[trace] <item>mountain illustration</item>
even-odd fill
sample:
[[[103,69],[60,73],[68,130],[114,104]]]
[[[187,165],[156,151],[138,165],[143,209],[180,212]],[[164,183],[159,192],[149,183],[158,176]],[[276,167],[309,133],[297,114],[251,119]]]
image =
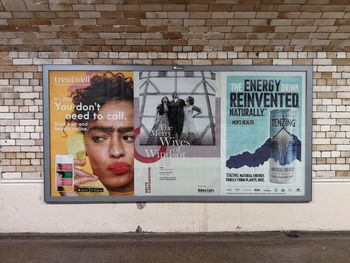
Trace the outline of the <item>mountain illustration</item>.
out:
[[[272,138],[267,139],[263,145],[256,149],[254,153],[246,152],[230,157],[226,162],[226,167],[230,168],[239,168],[244,166],[253,167],[257,167],[263,164],[271,158],[277,162],[281,165],[286,165],[292,162],[296,159],[301,161],[301,142],[298,137],[289,133],[284,127]]]
[[[300,161],[301,161],[301,141],[295,135],[291,134],[283,127],[272,139],[271,142],[271,155],[270,157],[281,165],[285,165],[289,164],[295,160],[296,159]]]

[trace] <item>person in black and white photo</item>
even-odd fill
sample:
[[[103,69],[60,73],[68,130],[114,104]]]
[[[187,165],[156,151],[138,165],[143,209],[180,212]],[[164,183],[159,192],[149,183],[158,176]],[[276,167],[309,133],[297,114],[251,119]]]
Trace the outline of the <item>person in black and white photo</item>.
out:
[[[156,114],[154,124],[150,133],[150,135],[147,141],[148,146],[149,145],[163,145],[168,142],[170,135],[170,130],[168,116],[168,109],[169,101],[168,97],[165,96],[161,99],[161,103],[157,106],[156,110]]]
[[[168,118],[169,122],[171,139],[174,140],[179,140],[181,136],[183,128],[185,115],[184,117],[184,108],[186,104],[184,100],[179,98],[177,92],[173,92],[172,96],[173,100],[168,104]]]
[[[200,139],[199,133],[198,133],[194,123],[194,118],[202,113],[201,109],[195,105],[194,104],[194,99],[192,96],[188,96],[186,100],[186,105],[184,108],[184,123],[182,133],[180,139],[186,141],[190,143],[190,145],[199,145],[201,144]]]

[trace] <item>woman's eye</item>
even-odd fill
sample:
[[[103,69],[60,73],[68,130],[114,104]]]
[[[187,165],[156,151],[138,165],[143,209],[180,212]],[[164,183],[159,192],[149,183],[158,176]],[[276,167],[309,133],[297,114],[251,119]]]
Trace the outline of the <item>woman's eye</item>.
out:
[[[92,139],[95,143],[97,143],[105,141],[107,139],[105,137],[97,136],[93,136]]]
[[[134,136],[132,135],[126,135],[122,137],[124,141],[133,142],[134,140]]]

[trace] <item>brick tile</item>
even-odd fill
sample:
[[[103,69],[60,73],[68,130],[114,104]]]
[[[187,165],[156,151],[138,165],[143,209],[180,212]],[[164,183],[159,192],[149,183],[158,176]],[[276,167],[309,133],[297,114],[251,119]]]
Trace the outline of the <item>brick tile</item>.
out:
[[[163,19],[168,18],[168,13],[166,12],[147,12],[146,14],[146,18],[149,19]]]
[[[140,5],[134,4],[128,4],[122,3],[124,4],[118,4],[117,6],[117,10],[126,11],[130,11],[132,12],[137,11],[135,12],[139,11],[140,11]],[[113,3],[115,3],[114,1]]]
[[[253,4],[249,4],[243,5],[239,4],[237,5],[233,5],[232,7],[232,11],[239,12],[245,12],[256,11],[255,8],[257,7]]]
[[[30,19],[30,24],[35,25],[51,25],[51,20],[49,19]]]
[[[59,4],[51,4],[50,6],[50,10],[53,11],[69,11],[73,10],[72,5],[70,4],[61,3]]]
[[[210,12],[190,12],[190,17],[188,18],[193,19],[208,19],[212,17]]]
[[[296,28],[296,26],[275,26],[275,30],[274,31],[275,33],[282,32],[282,33],[287,32],[295,32]]]
[[[117,39],[119,40],[113,39],[106,39],[105,42],[106,45],[121,46],[125,45],[125,40],[121,40]]]
[[[55,19],[51,20],[53,25],[62,25],[66,26],[68,25],[72,26],[74,24],[74,20],[73,19],[69,19],[65,18],[67,19]]]
[[[34,14],[34,18],[41,19],[52,19],[57,17],[55,12],[35,12]]]
[[[13,19],[14,18],[34,18],[34,16],[33,12],[12,12]]]
[[[323,10],[325,12],[341,12],[348,11],[347,9],[349,6],[345,4],[327,4],[329,5],[324,5]]]
[[[193,14],[200,12],[207,12],[209,8],[209,5],[207,4],[188,4],[186,7],[186,11],[191,12],[193,12]],[[191,16],[191,13],[190,14]]]
[[[185,19],[184,22],[184,26],[201,26],[205,25],[205,20],[203,19]]]
[[[337,27],[331,26],[318,26],[316,32],[335,32],[337,31]]]
[[[228,18],[232,19],[234,15],[234,13],[232,12],[212,12],[212,17],[213,19],[218,18]]]
[[[317,26],[297,26],[296,28],[296,32],[315,32],[317,28]]]
[[[254,59],[253,61],[253,65],[271,65],[272,63],[272,59]]]
[[[146,12],[134,11],[124,11],[123,14],[123,18],[129,19],[133,18],[135,19],[139,19],[146,18]]]
[[[19,0],[15,1],[11,0],[2,0],[2,4],[5,10],[8,11],[27,11],[27,8],[23,0]]]
[[[270,40],[266,39],[251,39],[253,40],[249,40],[249,45],[255,46],[256,45],[262,45],[264,46],[269,44]]]
[[[138,65],[152,65],[152,60],[150,59],[134,59],[133,62],[133,64]]]
[[[233,26],[232,31],[233,32],[252,32],[253,30],[253,26]]]
[[[251,39],[266,39],[267,33],[247,33],[246,36],[246,38]]]
[[[292,40],[286,39],[283,40],[279,39],[271,39],[270,41],[270,45],[275,46],[288,46],[290,45],[290,41]]]
[[[247,45],[249,44],[249,40],[241,39],[243,40],[229,40],[229,45],[234,46],[242,46]]]
[[[329,38],[330,39],[349,39],[349,34],[345,33],[330,33]]]
[[[161,26],[150,26],[146,28],[147,30],[147,32],[155,32],[164,33],[168,31],[168,26],[163,25]]]
[[[311,39],[291,39],[290,45],[305,46],[307,46],[311,44]]]
[[[193,61],[193,65],[212,65],[212,60],[206,59],[194,59]]]
[[[100,18],[101,16],[100,12],[79,12],[79,17],[82,19],[87,19]],[[96,22],[95,23],[96,25]]]
[[[200,39],[188,39],[188,44],[191,45],[208,45],[209,41],[210,40]]]
[[[288,33],[286,32],[281,32],[279,33],[269,33],[267,34],[267,38],[272,39],[286,39],[288,37]]]
[[[314,25],[314,19],[293,19],[292,25],[299,26],[310,26]]]
[[[238,25],[236,26],[241,25],[248,25],[249,23],[249,19],[228,19],[227,21],[227,25],[235,25],[233,26]]]
[[[117,5],[115,4],[95,4],[95,7],[96,11],[117,11]]]
[[[279,11],[278,16],[277,18],[282,19],[294,19],[299,18],[300,13],[298,12],[280,12]]]
[[[304,19],[316,19],[321,18],[323,13],[321,12],[301,12],[299,18]]]
[[[285,0],[284,3],[285,4],[298,4],[302,5],[307,3],[307,0]]]
[[[296,4],[281,4],[277,6],[277,11],[280,12],[296,12],[300,10],[300,5]]]
[[[81,26],[92,25],[92,26],[97,24],[96,21],[96,19],[90,19],[86,18],[84,19],[74,19],[74,25],[77,26]]]
[[[123,18],[123,12],[119,11],[102,11],[104,12],[100,12],[101,16],[101,18],[106,19],[119,19]]]
[[[350,65],[350,59],[333,59],[332,62],[333,65]],[[338,67],[339,72],[340,71],[342,71],[344,70],[340,67]],[[349,69],[348,71],[350,71]]]
[[[10,19],[12,20],[8,20],[8,24],[11,25],[17,26],[20,25],[26,25],[30,24],[30,20],[28,19]]]
[[[335,171],[335,176],[340,177],[346,177],[350,176],[350,171]]]
[[[312,60],[310,59],[293,59],[293,64],[298,65],[310,65],[312,64]]]
[[[300,11],[303,12],[318,12],[323,11],[323,9],[324,5],[318,4],[316,4],[310,5],[307,4],[305,5],[300,6]]]
[[[141,25],[148,26],[159,26],[163,25],[163,20],[161,19],[141,19]]]
[[[256,13],[256,17],[257,19],[261,18],[272,19],[276,19],[278,16],[278,12],[258,12]]]
[[[249,25],[267,26],[270,24],[270,20],[268,19],[249,19]]]
[[[212,26],[225,26],[226,24],[226,19],[221,19],[217,18],[215,19],[209,19],[205,20],[205,25]]]
[[[339,19],[343,18],[344,14],[344,12],[324,12],[322,16],[322,18],[329,19],[336,18],[334,19]]]
[[[79,18],[79,13],[75,12],[71,12],[67,11],[69,12],[55,12],[58,19],[59,18]]]
[[[315,19],[314,21],[314,25],[318,25],[329,26],[338,25],[341,23],[339,19],[335,20],[337,19],[327,19],[321,18],[323,19]],[[337,24],[338,22],[339,24]]]
[[[209,7],[209,11],[216,12],[223,12],[236,11],[237,9],[231,4],[219,3],[215,3],[217,4],[211,4]]]
[[[145,5],[141,5],[140,7],[140,11],[154,12],[163,11],[163,5],[159,4],[149,4]]]
[[[99,36],[101,38],[120,38],[120,33],[100,33]]]
[[[289,26],[291,25],[293,20],[291,19],[272,19],[270,23],[271,26]]]
[[[0,19],[3,19],[12,18],[12,16],[11,12],[0,12]]]
[[[169,3],[169,4],[163,6],[163,11],[177,12],[181,12],[186,11],[186,5],[178,4],[173,4]]]
[[[339,25],[337,32],[350,32],[350,25],[341,25],[340,27]],[[347,37],[350,38],[350,35]]]
[[[173,32],[181,32],[185,33],[188,32],[188,28],[185,26],[168,26],[168,33]]]
[[[260,33],[265,32],[269,33],[274,32],[274,28],[276,27],[270,26],[254,26],[252,32],[255,32]]]
[[[169,19],[179,19],[181,18],[186,19],[184,18],[188,19],[190,17],[190,13],[188,12],[168,12],[167,14]]]
[[[235,12],[234,14],[234,18],[236,19],[240,19],[249,18],[247,19],[255,18],[256,16],[256,12]]]
[[[309,36],[309,38],[314,39],[318,39],[316,40],[321,39],[328,39],[329,35],[329,33],[310,33]]]
[[[73,5],[72,6],[73,10],[76,11],[95,11],[95,6],[90,4],[91,5],[87,4],[75,4]]]

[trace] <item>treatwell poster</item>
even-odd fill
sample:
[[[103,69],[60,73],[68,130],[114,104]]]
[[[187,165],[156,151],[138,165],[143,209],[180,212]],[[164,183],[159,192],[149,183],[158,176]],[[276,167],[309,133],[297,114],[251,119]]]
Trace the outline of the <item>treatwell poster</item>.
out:
[[[86,70],[68,71],[64,70],[48,72],[49,90],[49,108],[48,115],[49,119],[50,157],[50,192],[53,197],[110,196],[114,195],[125,196],[133,196],[133,167],[134,147],[132,141],[134,126],[133,97],[132,91],[133,87],[133,73],[129,71],[102,71]],[[120,172],[112,166],[118,164],[127,172],[119,174],[117,178],[112,178],[111,174]],[[119,145],[123,152],[113,152],[113,146],[116,150]],[[115,156],[111,160],[107,162],[108,156]],[[113,85],[119,81],[120,85]],[[113,89],[118,86],[119,89]]]
[[[311,127],[308,123],[311,119],[311,69],[306,67],[184,67],[130,66],[52,66],[44,66],[45,201],[50,202],[105,202],[180,201],[307,201],[311,199]]]

